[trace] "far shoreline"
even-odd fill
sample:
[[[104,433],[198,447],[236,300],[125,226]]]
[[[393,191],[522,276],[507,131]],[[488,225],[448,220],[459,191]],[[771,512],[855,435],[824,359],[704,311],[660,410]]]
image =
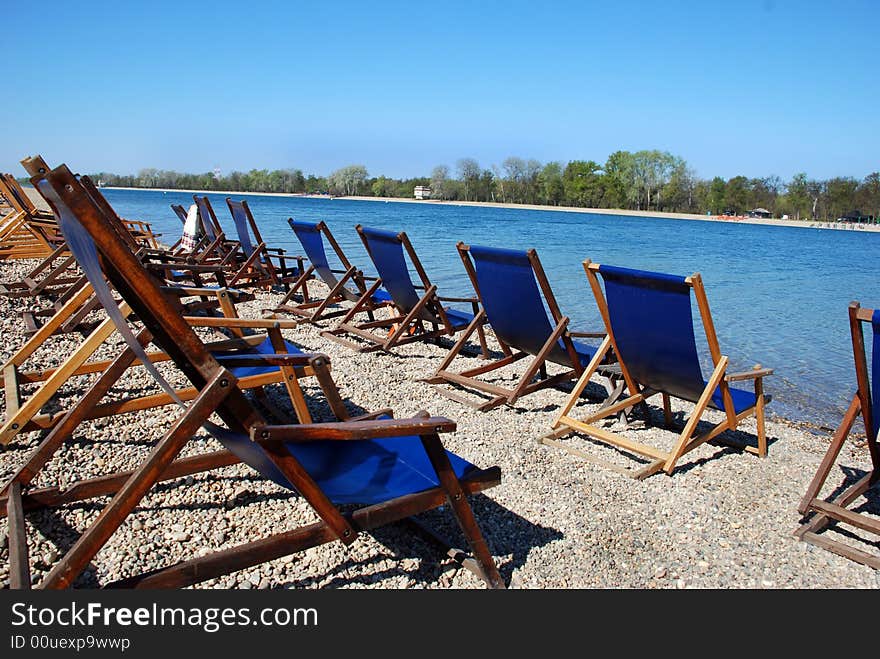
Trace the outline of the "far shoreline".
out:
[[[555,212],[642,217],[677,220],[683,219],[731,224],[745,224],[802,228],[880,232],[880,225],[860,224],[848,224],[833,222],[751,218],[724,219],[716,216],[687,213],[677,213],[620,209],[595,208],[490,202],[428,200],[394,197],[338,196],[298,193],[247,192],[239,191],[125,187],[107,186],[103,189],[205,194],[237,195],[359,201],[478,207],[506,209],[516,209]]]

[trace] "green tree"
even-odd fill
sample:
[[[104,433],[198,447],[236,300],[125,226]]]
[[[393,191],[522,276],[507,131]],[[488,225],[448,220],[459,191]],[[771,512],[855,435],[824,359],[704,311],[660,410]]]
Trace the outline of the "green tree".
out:
[[[594,208],[599,206],[605,195],[604,187],[599,165],[594,161],[571,161],[566,165],[562,178],[565,202],[567,205]]]
[[[563,172],[561,163],[557,162],[549,162],[543,168],[538,176],[541,193],[541,203],[558,206],[564,198],[565,190],[563,180]]]
[[[787,185],[787,203],[791,212],[795,215],[795,219],[800,220],[802,216],[805,217],[809,214],[811,206],[810,194],[808,188],[808,181],[805,173],[797,173]]]
[[[725,180],[720,177],[714,177],[709,186],[707,201],[708,209],[713,214],[719,215],[725,210],[726,184]]]
[[[361,165],[349,165],[333,172],[328,178],[328,184],[330,188],[335,194],[347,196],[356,195],[365,182],[368,174],[365,166]]]
[[[432,194],[432,198],[441,199],[449,199],[450,190],[449,169],[446,165],[437,165],[432,171],[430,183]]]
[[[472,158],[463,158],[458,160],[456,165],[459,175],[459,179],[463,187],[463,195],[465,200],[476,200],[476,194],[481,173],[478,162]]]
[[[744,176],[735,176],[727,182],[724,198],[726,209],[730,209],[736,214],[742,214],[750,209],[750,199],[749,180]]]

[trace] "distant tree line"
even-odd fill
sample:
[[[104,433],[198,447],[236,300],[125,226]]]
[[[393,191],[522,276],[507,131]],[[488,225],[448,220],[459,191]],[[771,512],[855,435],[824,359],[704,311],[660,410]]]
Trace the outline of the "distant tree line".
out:
[[[760,178],[736,176],[727,180],[718,176],[710,180],[699,178],[682,158],[658,150],[616,151],[602,165],[592,160],[541,163],[537,160],[509,157],[500,164],[484,168],[473,158],[458,159],[453,172],[448,165],[437,165],[429,177],[397,179],[384,176],[370,177],[364,165],[348,165],[324,177],[304,174],[300,169],[235,171],[223,176],[218,173],[190,174],[147,168],[130,177],[102,172],[91,177],[107,186],[257,192],[328,194],[343,196],[412,197],[415,186],[430,186],[434,199],[679,212],[719,215],[725,213],[739,215],[760,207],[777,216],[787,215],[793,219],[833,220],[857,209],[865,216],[880,217],[880,173],[871,173],[861,181],[847,176],[817,181],[800,172],[787,182],[776,176]]]

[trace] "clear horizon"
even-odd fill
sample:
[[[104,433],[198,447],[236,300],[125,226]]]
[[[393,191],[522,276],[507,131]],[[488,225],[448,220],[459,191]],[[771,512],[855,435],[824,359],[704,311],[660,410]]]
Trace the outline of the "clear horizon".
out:
[[[330,7],[261,3],[246,11],[224,0],[198,6],[163,1],[131,7],[98,1],[87,6],[18,4],[4,11],[8,98],[0,111],[1,169],[23,175],[18,159],[39,152],[51,163],[64,161],[78,171],[129,174],[146,167],[192,172],[295,168],[321,176],[350,163],[364,164],[371,174],[405,178],[428,175],[434,166],[473,156],[485,169],[511,155],[547,161],[594,160],[601,163],[615,150],[661,149],[683,157],[701,178],[778,175],[786,180],[801,170],[814,178],[866,175],[880,169],[880,103],[871,97],[879,83],[880,39],[872,38],[870,27],[880,25],[880,3],[848,0],[839,3],[749,0],[730,6],[723,3],[557,3],[545,7],[523,2],[449,3],[430,11],[401,2],[370,6],[341,2]]]

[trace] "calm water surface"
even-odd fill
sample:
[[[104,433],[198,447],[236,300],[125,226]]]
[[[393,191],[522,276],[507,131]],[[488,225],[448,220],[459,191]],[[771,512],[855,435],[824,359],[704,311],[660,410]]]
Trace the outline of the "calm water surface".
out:
[[[302,253],[285,219],[326,222],[352,262],[368,273],[375,274],[353,227],[358,224],[407,232],[427,271],[443,295],[473,295],[455,247],[457,241],[511,248],[536,247],[563,313],[572,318],[572,327],[579,330],[599,330],[601,323],[581,265],[585,257],[601,263],[687,275],[699,271],[703,276],[723,354],[729,355],[734,370],[747,369],[758,362],[777,369],[765,386],[775,398],[767,412],[793,419],[836,426],[855,387],[846,309],[850,300],[859,299],[864,306],[880,305],[880,286],[870,256],[880,245],[880,233],[763,226],[742,224],[526,210],[403,203],[236,195],[247,199],[267,244]],[[151,222],[169,244],[179,238],[181,225],[168,206],[174,202],[188,207],[193,197],[187,193],[104,189],[105,195],[121,216]],[[232,236],[236,235],[223,195],[208,195],[221,223]],[[697,338],[708,365],[708,354],[703,336]]]

